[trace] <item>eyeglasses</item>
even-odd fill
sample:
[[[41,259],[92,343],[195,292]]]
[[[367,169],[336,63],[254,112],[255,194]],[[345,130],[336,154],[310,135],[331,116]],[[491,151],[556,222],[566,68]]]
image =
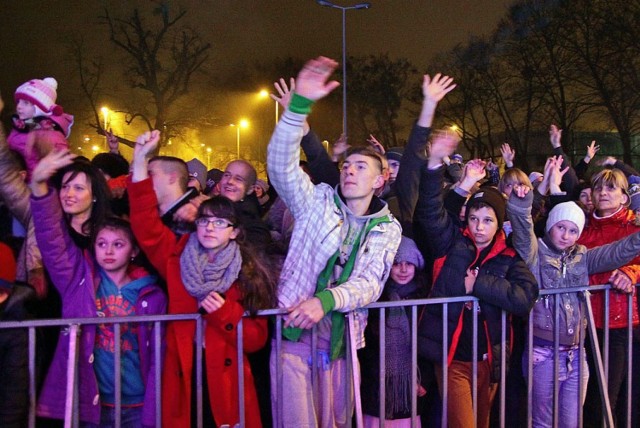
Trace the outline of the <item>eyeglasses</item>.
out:
[[[197,226],[206,228],[211,223],[215,229],[225,229],[229,227],[235,227],[236,225],[228,221],[229,220],[214,218],[200,217],[195,220],[195,223]]]

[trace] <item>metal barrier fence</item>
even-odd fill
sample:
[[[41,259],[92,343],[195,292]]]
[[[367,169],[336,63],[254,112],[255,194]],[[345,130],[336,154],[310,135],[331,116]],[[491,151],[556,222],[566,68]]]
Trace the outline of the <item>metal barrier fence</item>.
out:
[[[202,427],[202,413],[203,399],[202,388],[203,326],[201,315],[197,313],[180,315],[81,318],[54,320],[39,320],[16,322],[0,322],[0,329],[28,329],[29,406],[28,427],[36,427],[36,328],[58,326],[68,328],[69,351],[65,408],[65,428],[74,428],[78,426],[78,375],[77,368],[79,339],[83,325],[114,324],[115,362],[120,360],[120,327],[122,323],[154,323],[156,393],[157,400],[155,410],[156,426],[161,427],[161,369],[161,344],[162,324],[174,321],[196,321],[196,336],[194,340],[196,351],[196,386],[197,426]],[[387,309],[401,307],[410,308],[411,338],[411,385],[418,385],[417,360],[417,336],[418,314],[420,308],[429,305],[442,305],[443,328],[442,389],[440,393],[442,404],[441,426],[447,427],[448,383],[447,355],[449,351],[447,318],[450,303],[471,302],[473,321],[472,401],[475,426],[477,421],[478,325],[478,298],[464,297],[378,302],[368,305],[368,310],[379,310],[379,365],[379,415],[385,415],[385,375],[386,369],[385,340],[385,322]],[[596,371],[602,404],[605,426],[613,428],[613,418],[607,391],[607,376],[609,365],[609,301],[611,290],[609,285],[540,290],[540,297],[559,294],[574,293],[583,295],[586,309],[587,329],[591,339],[592,351],[596,361]],[[627,357],[626,426],[631,427],[631,380],[633,367],[632,350],[632,299],[636,297],[629,294],[627,309]],[[555,299],[553,416],[553,426],[558,427],[559,365],[559,299]],[[605,292],[605,307],[603,331],[603,352],[601,356],[589,295],[595,291]],[[532,427],[533,337],[533,318],[529,316],[527,340],[528,359],[527,374],[527,426]],[[505,415],[506,349],[503,345],[500,357],[501,373],[499,387],[499,427],[505,427]],[[286,310],[262,310],[257,315],[275,317],[275,351],[278,357],[277,361],[281,362],[283,317]],[[284,410],[282,375],[282,366],[279,362],[276,369],[276,389],[277,393],[274,417],[275,426],[280,426]],[[121,364],[115,364],[115,400],[116,426],[120,427],[121,391]],[[241,320],[237,327],[238,369],[238,380],[240,385],[244,385],[243,358],[243,324]],[[314,327],[311,347],[312,383],[317,377],[317,339]],[[245,426],[244,403],[244,388],[238,388],[239,420],[240,427]],[[361,426],[362,420],[359,391],[357,386],[354,391],[356,425]],[[413,388],[411,399],[411,418],[413,427],[417,416],[417,388]],[[507,343],[507,313],[502,310],[501,323],[501,343]],[[354,361],[355,343],[347,338],[347,361]],[[358,369],[354,373],[352,364],[348,364],[350,379],[358,379]],[[582,404],[579,404],[578,427],[583,425]],[[581,327],[580,348],[584,345],[585,333]],[[579,374],[580,384],[579,391],[583,390],[582,377]],[[384,427],[384,417],[380,417],[380,427]],[[354,408],[354,403],[350,402],[348,408]],[[579,370],[583,370],[583,365],[579,363]],[[315,382],[312,389],[317,393]]]

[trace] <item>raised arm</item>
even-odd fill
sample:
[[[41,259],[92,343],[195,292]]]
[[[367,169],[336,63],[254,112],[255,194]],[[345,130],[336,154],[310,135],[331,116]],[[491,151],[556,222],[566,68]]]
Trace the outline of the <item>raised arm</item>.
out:
[[[563,174],[562,187],[568,194],[573,194],[575,189],[579,185],[579,180],[576,172],[568,161],[568,157],[562,148],[561,141],[562,129],[559,129],[556,125],[552,124],[549,130],[550,142],[554,150],[554,155],[561,160],[561,168],[567,172]]]
[[[537,267],[538,259],[538,242],[534,232],[534,227],[531,213],[534,193],[528,186],[515,185],[507,203],[507,215],[511,223],[512,228],[512,232],[511,236],[513,245],[520,256],[525,262],[531,271]]]
[[[400,220],[403,227],[411,225],[418,197],[418,191],[420,179],[420,167],[424,165],[427,141],[431,131],[431,127],[438,103],[451,91],[456,87],[451,77],[437,73],[432,80],[428,74],[423,77],[422,91],[424,99],[419,117],[412,129],[406,148],[400,162],[400,166],[395,184],[395,189],[400,210]]]
[[[167,279],[167,261],[169,257],[175,250],[177,243],[177,238],[169,228],[161,222],[158,206],[158,201],[154,191],[152,181],[149,177],[147,169],[148,158],[149,154],[154,152],[160,139],[160,131],[152,131],[143,134],[137,138],[132,163],[132,174],[127,187],[130,201],[130,220],[133,232],[140,247],[163,278]]]
[[[53,151],[39,161],[34,169],[30,186],[32,190],[31,200],[36,240],[41,251],[44,265],[50,274],[51,280],[63,297],[67,291],[78,285],[83,276],[81,267],[83,266],[84,258],[83,251],[75,245],[69,233],[69,227],[66,222],[60,204],[57,192],[49,188],[47,182],[58,170],[72,163],[75,156],[67,151]]]
[[[287,204],[294,218],[298,218],[310,209],[310,203],[313,197],[314,187],[309,178],[299,167],[300,153],[300,143],[303,133],[303,125],[309,113],[314,102],[326,96],[340,84],[335,81],[328,81],[331,75],[337,66],[336,62],[328,58],[320,57],[313,60],[308,61],[298,75],[295,84],[296,89],[286,110],[277,125],[268,147],[267,156],[267,169],[270,179],[279,195]]]
[[[446,156],[450,156],[457,148],[458,140],[444,137],[438,137],[431,143],[427,165],[422,170],[420,180],[419,196],[413,220],[414,236],[422,248],[429,248],[436,258],[444,256],[453,242],[458,229],[444,208],[443,199],[443,181],[444,169],[442,165],[442,159]]]

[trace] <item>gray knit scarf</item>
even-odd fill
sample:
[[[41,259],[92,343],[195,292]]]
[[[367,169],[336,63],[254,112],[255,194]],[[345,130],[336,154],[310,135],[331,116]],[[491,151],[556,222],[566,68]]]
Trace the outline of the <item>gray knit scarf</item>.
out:
[[[182,280],[188,293],[200,302],[212,291],[223,293],[227,291],[238,277],[242,263],[242,259],[239,247],[235,241],[231,240],[226,247],[221,250],[212,258],[208,250],[201,246],[194,232],[190,236],[185,248],[180,257],[181,273]]]
[[[404,307],[389,308],[386,323],[386,341],[385,345],[386,363],[386,417],[390,418],[399,413],[406,413],[410,411],[411,393],[416,386],[411,384],[411,336],[410,323]],[[385,286],[384,293],[387,301],[402,301],[417,290],[417,285],[414,280],[405,285],[398,285],[390,278]]]

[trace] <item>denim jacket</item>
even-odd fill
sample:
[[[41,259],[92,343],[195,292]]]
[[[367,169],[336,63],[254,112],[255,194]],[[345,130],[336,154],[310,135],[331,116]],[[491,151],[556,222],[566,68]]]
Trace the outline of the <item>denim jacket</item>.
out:
[[[507,205],[507,212],[513,228],[512,237],[513,246],[526,263],[538,281],[540,289],[563,288],[589,285],[589,275],[612,270],[629,263],[640,251],[640,234],[636,233],[613,243],[589,249],[582,245],[576,245],[562,252],[547,245],[544,239],[535,238],[531,213],[532,196],[531,191],[524,199],[512,194]],[[532,312],[533,319],[534,337],[548,341],[553,341],[555,317],[555,295],[559,298],[560,345],[569,346],[577,344],[579,340],[580,328],[586,327],[586,320],[581,300],[577,293],[561,293],[563,294],[542,296],[536,303]]]

